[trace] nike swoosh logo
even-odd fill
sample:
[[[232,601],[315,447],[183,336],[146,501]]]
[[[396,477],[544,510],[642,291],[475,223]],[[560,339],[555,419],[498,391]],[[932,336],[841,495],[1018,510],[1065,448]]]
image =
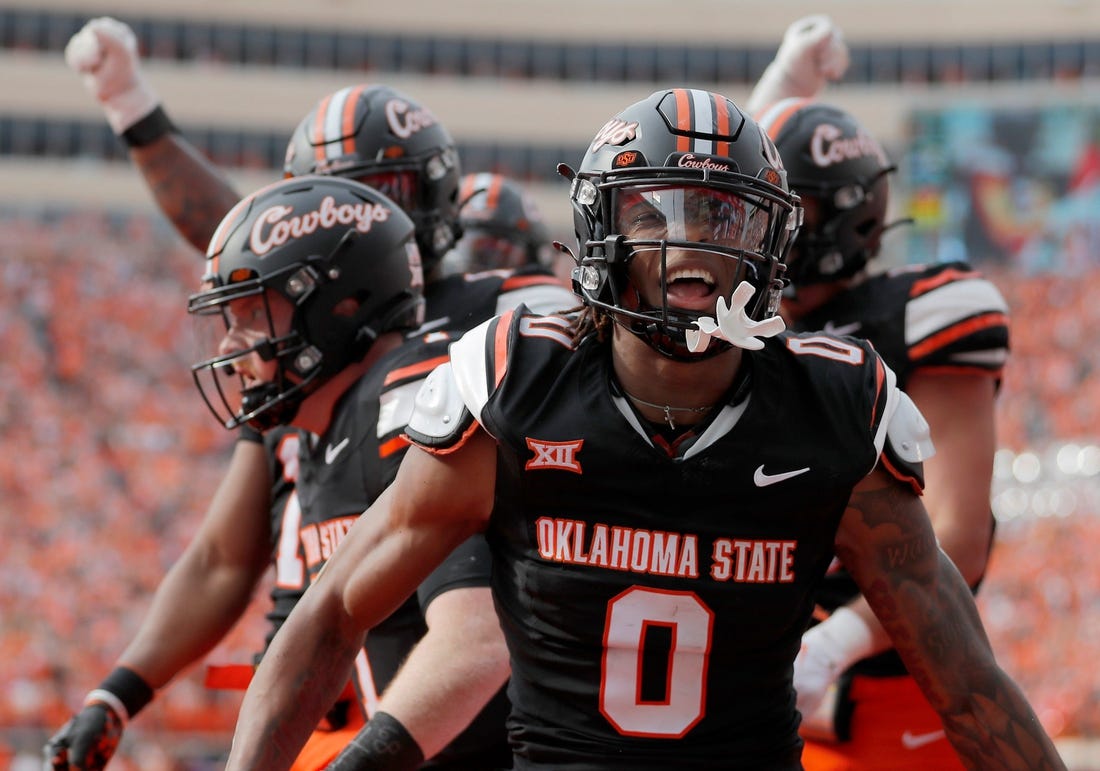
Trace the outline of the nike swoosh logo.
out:
[[[832,321],[827,321],[824,326],[823,330],[826,334],[835,335],[849,335],[859,330],[862,325],[860,321],[839,325],[834,325]]]
[[[901,738],[901,743],[906,749],[913,750],[917,749],[931,743],[945,738],[945,730],[939,730],[918,734],[914,734],[906,729]]]
[[[762,465],[755,470],[753,480],[757,487],[764,487],[778,483],[798,476],[809,471],[810,467],[774,474],[768,474],[764,472],[764,466]]]
[[[330,444],[326,447],[325,454],[325,460],[326,464],[332,464],[342,451],[346,448],[349,443],[349,437],[346,437],[335,445]]]

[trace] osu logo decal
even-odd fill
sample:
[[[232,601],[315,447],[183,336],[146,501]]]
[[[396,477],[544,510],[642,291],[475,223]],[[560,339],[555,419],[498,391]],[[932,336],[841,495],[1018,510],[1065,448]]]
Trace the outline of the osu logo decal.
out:
[[[616,167],[626,167],[633,166],[638,159],[639,155],[638,151],[625,151],[615,156],[612,165]]]
[[[599,131],[591,143],[590,151],[595,152],[605,145],[621,145],[633,140],[637,137],[638,122],[628,122],[618,118],[611,118]]]
[[[577,456],[583,445],[584,440],[577,440],[561,442],[545,441],[526,438],[527,447],[535,454],[526,463],[525,470],[557,469],[568,471],[579,474],[583,473]]]

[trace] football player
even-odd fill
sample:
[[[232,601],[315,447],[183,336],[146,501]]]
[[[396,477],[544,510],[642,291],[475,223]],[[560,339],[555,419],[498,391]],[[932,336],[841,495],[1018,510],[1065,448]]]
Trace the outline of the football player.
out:
[[[355,176],[384,188],[404,205],[413,220],[423,259],[428,326],[456,334],[518,303],[546,311],[572,307],[577,299],[550,275],[514,275],[505,271],[476,277],[441,275],[440,260],[457,236],[458,159],[449,133],[423,106],[384,85],[346,88],[324,97],[296,128],[288,147],[285,173]],[[253,587],[258,558],[271,556],[266,541],[259,552],[237,553],[223,539],[251,531],[231,528],[234,508],[271,506],[256,534],[270,533],[277,543],[275,605],[270,615],[274,633],[306,584],[306,575],[293,571],[297,553],[309,546],[298,541],[297,529],[288,527],[302,504],[292,490],[297,462],[284,467],[279,453],[293,458],[298,435],[268,432],[266,457],[256,450],[260,435],[245,425],[223,484],[205,519],[219,523],[202,528],[203,552],[195,545],[196,558],[183,559],[159,591],[146,625],[98,691],[140,693],[127,705],[115,702],[120,718],[131,717],[185,665],[204,655],[245,609],[239,598],[213,582],[215,564],[225,572],[240,569],[239,586]],[[70,42],[65,57],[103,106],[108,121],[127,145],[162,210],[193,245],[208,241],[237,196],[222,175],[176,131],[140,70],[133,32],[117,19],[92,19]],[[430,624],[419,643],[416,628],[388,649],[389,661],[377,669],[391,673],[409,656],[380,705],[402,722],[428,758],[448,741],[435,727],[434,700],[447,697],[450,713],[469,721],[502,683],[481,675],[477,666],[446,668],[482,652],[455,642],[478,619],[488,634],[499,633],[486,587],[481,589],[475,608],[458,593],[442,591],[432,606],[437,619],[452,605],[458,622]],[[77,767],[101,768],[106,759],[92,762],[92,750],[110,730],[98,706],[89,716],[87,708],[61,730],[46,749],[51,758],[66,746]],[[456,751],[461,762],[495,764],[504,741],[499,712],[488,711],[459,743],[480,749],[482,761]],[[177,619],[200,581],[205,589],[211,625],[181,636]],[[317,737],[324,749],[304,760],[301,768],[321,768],[349,736],[322,730]],[[437,658],[454,677],[447,681],[432,673]],[[478,560],[479,580],[483,588],[488,581],[487,563]],[[260,479],[276,484],[278,490],[261,493]],[[390,680],[387,675],[374,683],[377,692]],[[291,566],[290,574],[280,573],[279,566]]]
[[[875,138],[848,112],[810,99],[843,74],[848,58],[828,53],[842,43],[841,31],[826,17],[812,17],[792,23],[768,72],[803,72],[802,78],[763,77],[755,88],[751,99],[784,160],[792,188],[800,195],[805,212],[804,225],[787,261],[790,284],[782,311],[794,328],[849,334],[869,339],[926,418],[938,453],[925,463],[925,504],[940,544],[975,592],[985,574],[995,525],[989,499],[995,448],[995,397],[1009,349],[1008,308],[998,289],[969,264],[911,265],[886,271],[873,270],[888,223],[889,175],[896,170]],[[807,633],[794,673],[807,747],[802,760],[809,771],[881,768],[885,762],[895,769],[962,768],[935,711],[929,706],[847,573],[838,565],[827,577],[816,616],[826,620]]]
[[[994,528],[990,494],[995,448],[995,397],[1009,348],[1008,307],[998,289],[964,262],[912,265],[871,273],[887,223],[890,173],[895,169],[878,143],[854,117],[836,107],[796,97],[781,101],[761,115],[761,122],[775,142],[805,209],[805,222],[788,259],[789,290],[783,313],[797,330],[819,330],[867,338],[897,375],[898,383],[927,418],[937,453],[925,463],[925,500],[939,544],[975,591],[987,567]],[[794,677],[808,745],[803,759],[807,769],[880,769],[885,759],[896,769],[963,768],[946,737],[940,720],[897,655],[847,572],[839,565],[829,574],[817,600],[823,621],[805,634]]]
[[[415,333],[406,345],[401,333],[423,324],[422,271],[412,221],[388,198],[352,180],[311,176],[279,182],[245,199],[227,215],[211,242],[203,290],[189,300],[189,311],[220,326],[217,355],[194,366],[195,380],[208,406],[228,429],[246,426],[271,438],[284,424],[299,429],[273,450],[295,484],[281,509],[268,509],[271,478],[222,484],[217,521],[210,518],[157,592],[152,612],[110,676],[86,698],[84,708],[51,742],[46,753],[53,768],[102,768],[113,754],[123,727],[173,675],[210,649],[237,619],[263,569],[274,558],[277,580],[292,604],[304,586],[315,576],[352,521],[389,483],[406,445],[399,437],[419,380],[446,355],[447,332]],[[507,702],[499,688],[507,676],[507,660],[496,624],[482,624],[481,609],[488,566],[484,546],[473,541],[457,550],[445,566],[422,586],[420,598],[403,604],[370,636],[352,669],[355,698],[346,689],[331,705],[295,768],[323,768],[364,724],[354,703],[362,703],[371,717],[364,730],[404,736],[399,767],[414,767],[430,752],[438,768],[499,767],[509,759],[501,735]],[[380,697],[407,655],[410,677],[430,681],[432,688],[402,688]],[[422,702],[413,705],[415,740],[398,717],[410,708],[409,693]],[[260,443],[240,441],[234,454],[250,453],[266,464]],[[246,551],[248,572],[219,553]],[[444,748],[483,706],[482,721]],[[201,577],[202,567],[216,576]]]
[[[710,768],[800,769],[801,745],[791,672],[818,588],[835,553],[869,597],[874,611],[941,715],[949,740],[972,766],[1020,769],[1064,768],[1024,696],[994,660],[966,583],[938,546],[919,495],[922,459],[930,452],[925,422],[870,344],[856,338],[784,333],[778,310],[785,253],[801,214],[775,147],[760,127],[725,97],[701,90],[670,88],[626,108],[598,131],[570,185],[580,250],[575,280],[587,309],[580,318],[508,313],[467,332],[422,387],[406,434],[413,442],[392,485],[357,522],[277,636],[244,697],[228,769],[283,769],[341,685],[362,636],[416,588],[437,562],[473,533],[486,532],[493,554],[493,592],[512,660],[510,733],[518,768],[631,769]]]

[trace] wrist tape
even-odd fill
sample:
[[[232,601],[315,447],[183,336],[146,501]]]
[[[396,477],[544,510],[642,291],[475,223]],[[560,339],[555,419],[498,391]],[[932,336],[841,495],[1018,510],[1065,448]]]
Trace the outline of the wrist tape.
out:
[[[154,690],[134,671],[124,667],[116,667],[101,683],[97,688],[89,692],[84,700],[84,706],[100,703],[105,705],[117,713],[123,724],[137,715],[154,697]]]
[[[354,738],[328,767],[326,771],[411,771],[419,767],[424,759],[421,749],[405,728],[397,719],[385,712],[376,712]]]
[[[179,129],[168,116],[160,104],[152,112],[132,125],[119,136],[129,148],[146,146],[169,133],[179,133]]]

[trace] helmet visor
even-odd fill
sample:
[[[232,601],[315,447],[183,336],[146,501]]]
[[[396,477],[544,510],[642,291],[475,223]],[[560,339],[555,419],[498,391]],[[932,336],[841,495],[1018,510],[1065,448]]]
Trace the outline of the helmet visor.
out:
[[[613,232],[621,233],[630,241],[663,241],[708,244],[738,251],[763,252],[769,228],[770,210],[761,203],[735,192],[698,186],[637,186],[617,189],[613,204]]]
[[[460,263],[467,272],[497,269],[513,269],[522,267],[529,262],[528,249],[526,244],[487,230],[471,228],[466,230],[454,248]]]
[[[389,171],[359,175],[353,179],[373,188],[389,198],[407,213],[416,211],[419,207],[417,189],[418,173],[412,169],[405,171]]]

